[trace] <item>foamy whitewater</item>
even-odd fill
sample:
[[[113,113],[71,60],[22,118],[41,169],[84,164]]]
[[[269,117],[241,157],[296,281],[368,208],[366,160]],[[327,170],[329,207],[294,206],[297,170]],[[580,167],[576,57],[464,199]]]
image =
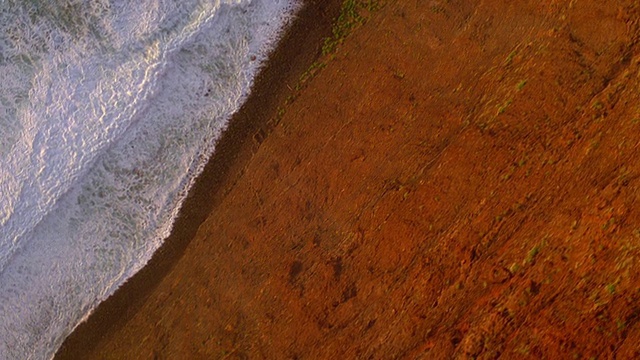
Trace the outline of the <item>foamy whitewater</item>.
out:
[[[0,359],[50,359],[67,335],[103,300],[145,264],[167,236],[186,193],[214,149],[215,141],[249,91],[254,75],[296,7],[295,0],[0,0]]]

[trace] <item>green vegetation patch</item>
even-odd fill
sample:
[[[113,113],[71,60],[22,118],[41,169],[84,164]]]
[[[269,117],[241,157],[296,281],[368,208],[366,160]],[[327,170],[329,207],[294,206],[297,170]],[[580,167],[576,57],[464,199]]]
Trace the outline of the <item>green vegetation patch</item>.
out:
[[[310,81],[323,69],[332,58],[331,55],[335,52],[338,47],[355,28],[365,23],[368,17],[362,14],[375,12],[383,6],[383,2],[379,0],[345,0],[342,4],[340,13],[332,27],[332,34],[323,41],[321,58],[315,61],[300,77],[294,89],[291,89],[293,92],[285,101],[283,106],[287,106],[297,98],[298,94],[305,86]],[[278,124],[284,115],[285,111],[284,107],[279,107],[273,123]]]
[[[332,36],[325,39],[322,48],[322,55],[324,56],[333,53],[336,49],[355,28],[364,23],[367,19],[360,14],[364,10],[371,12],[377,10],[381,7],[380,1],[374,0],[344,0],[340,13],[332,29]]]

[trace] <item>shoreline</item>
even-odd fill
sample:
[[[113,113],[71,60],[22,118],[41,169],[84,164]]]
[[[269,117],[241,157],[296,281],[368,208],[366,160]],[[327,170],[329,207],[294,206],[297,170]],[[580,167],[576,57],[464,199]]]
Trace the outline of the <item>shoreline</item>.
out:
[[[67,337],[55,354],[55,359],[69,359],[89,356],[98,343],[108,337],[110,333],[118,331],[138,310],[163,278],[181,258],[200,226],[233,187],[237,179],[242,175],[243,169],[274,125],[268,122],[276,116],[278,109],[291,94],[300,77],[319,56],[323,38],[329,36],[333,20],[339,12],[341,1],[325,1],[303,0],[303,4],[257,76],[249,96],[238,112],[233,115],[227,128],[217,142],[214,153],[192,187],[180,210],[170,235],[143,268],[129,279],[95,309],[84,322],[80,323]]]
[[[640,333],[640,278],[634,270],[640,259],[640,106],[640,42],[640,8],[632,0],[621,0],[616,7],[594,0],[560,0],[548,5],[532,0],[513,3],[504,0],[411,2],[355,0],[356,8],[344,8],[357,19],[335,21],[334,34],[360,23],[329,56],[331,60],[313,66],[322,70],[289,99],[271,132],[256,130],[240,138],[243,150],[232,154],[224,182],[205,202],[215,208],[195,231],[179,258],[148,278],[157,281],[125,316],[117,313],[131,304],[124,301],[111,312],[124,318],[116,325],[94,326],[95,346],[75,358],[334,359],[565,358],[638,358]],[[260,100],[275,91],[267,84],[254,95],[259,115],[267,107]],[[290,51],[312,45],[299,38]],[[113,322],[107,309],[102,318]],[[280,99],[288,94],[283,83]]]

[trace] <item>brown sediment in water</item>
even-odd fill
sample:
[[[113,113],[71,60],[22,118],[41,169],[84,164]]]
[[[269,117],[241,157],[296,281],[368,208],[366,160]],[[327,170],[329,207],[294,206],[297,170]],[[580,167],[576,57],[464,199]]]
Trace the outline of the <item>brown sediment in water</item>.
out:
[[[636,270],[640,254],[640,153],[639,7],[631,0],[611,4],[595,1],[388,1],[380,10],[362,13],[369,21],[353,31],[322,69],[296,96],[271,132],[268,125],[297,79],[317,53],[323,31],[311,15],[297,25],[309,30],[292,32],[263,77],[275,76],[276,83],[260,81],[244,113],[263,119],[256,123],[237,116],[227,137],[206,173],[199,181],[170,241],[146,268],[123,287],[67,340],[58,358],[484,358],[637,357],[640,337],[640,276]],[[313,12],[325,6],[323,20],[337,14],[337,2],[309,3]]]

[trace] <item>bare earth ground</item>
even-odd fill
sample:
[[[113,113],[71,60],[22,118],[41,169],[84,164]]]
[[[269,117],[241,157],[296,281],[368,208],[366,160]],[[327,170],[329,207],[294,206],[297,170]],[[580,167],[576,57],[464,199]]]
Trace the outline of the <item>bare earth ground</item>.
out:
[[[389,0],[378,11],[360,11],[366,19],[331,56],[320,59],[325,65],[289,102],[280,118],[270,104],[267,126],[255,131],[244,143],[252,157],[239,150],[226,160],[228,177],[208,185],[207,219],[178,250],[166,250],[171,260],[156,260],[148,270],[120,291],[66,342],[58,358],[390,359],[505,358],[632,358],[639,355],[640,327],[640,251],[640,46],[639,6],[636,1]],[[336,14],[338,1],[311,5],[327,18]],[[299,39],[287,48],[306,47],[316,51],[320,40]],[[257,90],[254,98],[270,91],[268,86]],[[280,89],[280,104],[291,90]]]

